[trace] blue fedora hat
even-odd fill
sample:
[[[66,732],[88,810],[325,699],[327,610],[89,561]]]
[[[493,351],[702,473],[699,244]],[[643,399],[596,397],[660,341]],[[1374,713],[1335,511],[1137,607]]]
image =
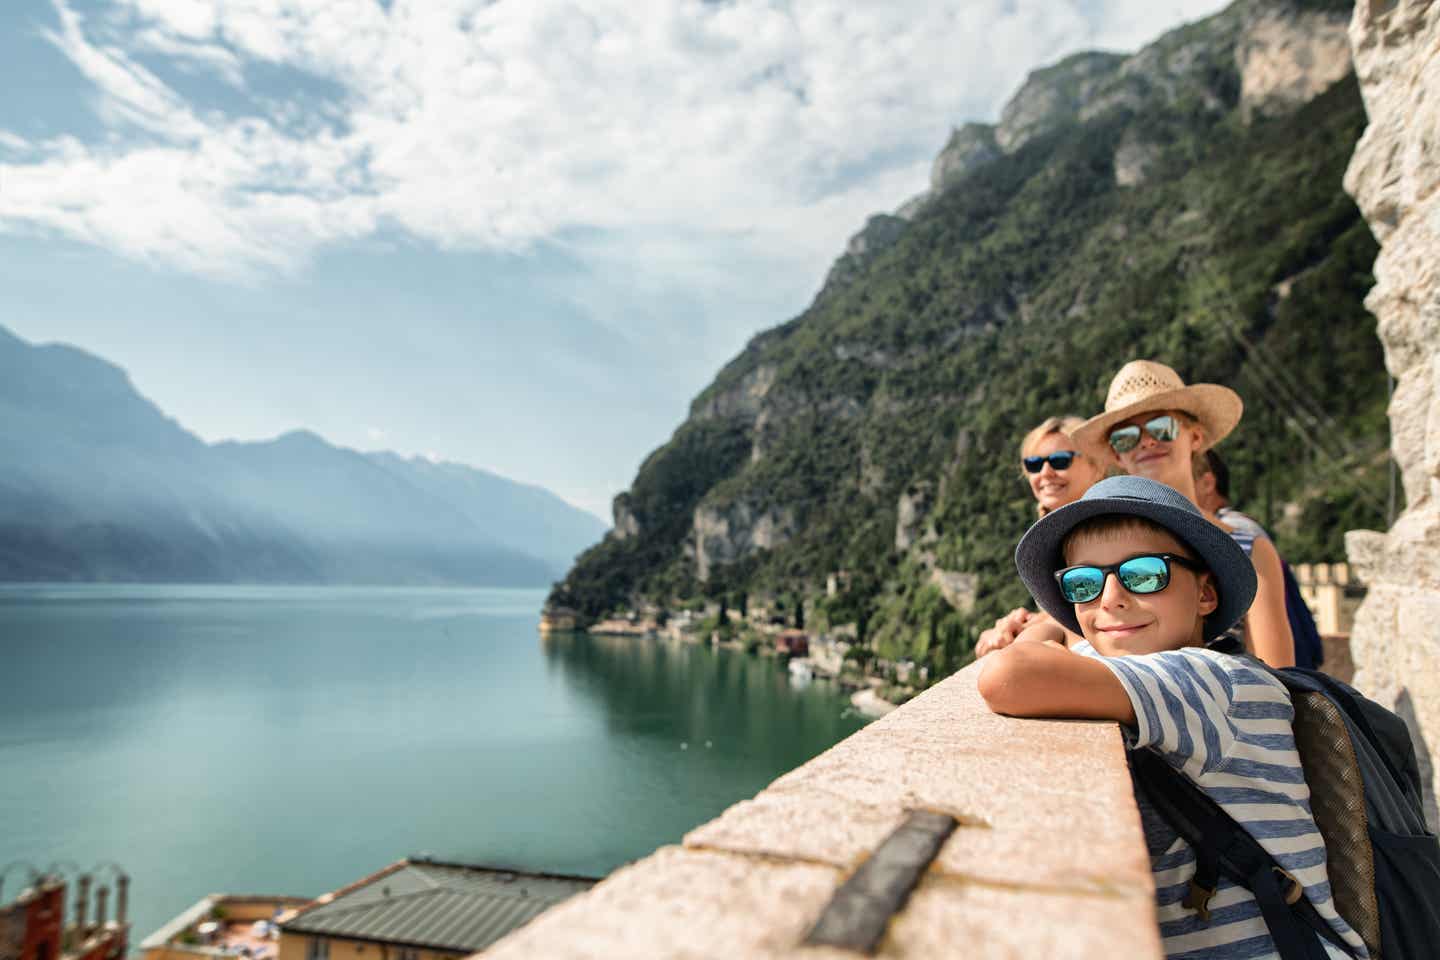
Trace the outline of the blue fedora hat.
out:
[[[1072,603],[1065,601],[1052,574],[1065,565],[1061,550],[1065,537],[1081,523],[1099,516],[1131,516],[1145,518],[1166,529],[1190,549],[1215,577],[1220,604],[1205,620],[1204,639],[1208,641],[1230,629],[1247,611],[1256,593],[1256,575],[1250,559],[1229,534],[1206,518],[1187,498],[1167,485],[1142,477],[1120,476],[1098,481],[1080,499],[1051,512],[1032,525],[1016,546],[1015,561],[1021,578],[1040,607],[1073,633],[1081,633]]]

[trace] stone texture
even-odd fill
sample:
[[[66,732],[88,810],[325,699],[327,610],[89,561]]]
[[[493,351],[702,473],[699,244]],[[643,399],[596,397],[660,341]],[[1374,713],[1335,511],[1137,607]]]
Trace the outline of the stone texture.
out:
[[[856,258],[869,257],[894,244],[906,227],[908,223],[902,218],[887,214],[875,214],[868,218],[865,227],[849,239],[845,252]]]
[[[1366,302],[1376,317],[1389,371],[1397,379],[1390,409],[1392,450],[1403,476],[1408,507],[1387,534],[1355,532],[1346,537],[1353,574],[1370,589],[1357,614],[1351,642],[1357,688],[1405,716],[1427,768],[1432,770],[1428,751],[1440,743],[1440,391],[1440,222],[1440,4],[1430,0],[1360,0],[1349,27],[1354,63],[1370,121],[1344,179],[1382,246],[1374,268],[1376,283]],[[1433,821],[1436,784],[1432,771],[1429,802]]]
[[[1247,122],[1259,114],[1286,112],[1309,101],[1349,73],[1351,67],[1348,32],[1349,14],[1329,11],[1299,11],[1287,4],[1255,4],[1247,9],[1235,55],[1241,80],[1240,105],[1242,116]]]
[[[634,865],[621,869],[586,894],[564,902],[485,951],[484,960],[528,960],[532,958],[761,957],[783,955],[802,940],[815,916],[819,915],[838,881],[838,870],[811,864],[772,862],[667,847]],[[815,951],[814,956],[848,956],[841,951]]]
[[[739,416],[753,419],[760,413],[768,395],[773,387],[778,372],[773,365],[761,364],[746,374],[730,389],[717,392],[691,410],[691,418],[698,420]]]
[[[961,821],[903,910],[892,921],[877,956],[893,958],[1158,958],[1161,954],[1149,870],[1117,726],[1111,723],[1021,721],[990,714],[974,687],[979,665],[966,669],[685,837],[683,847],[668,847],[616,873],[588,892],[555,908],[485,952],[485,959],[639,957],[725,958],[799,956],[824,960],[854,958],[854,954],[800,944],[838,886],[910,809],[919,806],[951,812]]]
[[[935,496],[934,484],[929,481],[919,481],[910,485],[901,495],[897,503],[897,517],[895,539],[895,549],[900,552],[908,551],[922,536],[923,526],[934,504]]]
[[[1127,58],[1123,55],[1097,52],[1086,52],[1073,55],[1053,66],[1032,72],[1022,87],[1002,110],[1000,122],[995,131],[995,141],[1006,153],[1012,153],[1031,140],[1078,118],[1081,111],[1103,84],[1113,76]]]
[[[1075,890],[1149,892],[1151,880],[1117,725],[1069,721],[1020,721],[991,714],[975,690],[977,663],[779,780],[754,799],[742,802],[686,836],[685,845],[745,853],[763,853],[850,869],[898,823],[907,808],[924,807],[954,814],[963,824],[936,860],[944,872],[990,883]],[[1074,817],[1085,811],[1086,831],[1073,831]]]
[[[935,194],[941,193],[976,168],[1000,156],[1001,152],[996,139],[996,129],[992,124],[969,123],[955,130],[932,164],[930,179],[930,190]]]
[[[610,533],[611,539],[622,540],[639,535],[641,529],[638,519],[631,508],[630,495],[626,492],[616,496],[612,503],[613,524]]]
[[[880,253],[894,245],[908,225],[910,215],[875,214],[870,216],[861,230],[850,237],[845,251],[832,265],[817,298],[842,289],[854,281],[864,267]]]
[[[796,530],[796,516],[790,508],[757,509],[743,499],[723,506],[702,505],[695,510],[692,522],[692,538],[697,576],[704,582],[715,565],[732,563],[758,550],[769,549],[788,540]]]
[[[977,574],[958,571],[951,571],[936,567],[930,571],[929,582],[938,588],[948,603],[957,610],[965,614],[972,613],[979,597],[979,578]]]
[[[1138,130],[1130,128],[1126,132],[1117,148],[1113,162],[1115,180],[1117,185],[1123,187],[1130,187],[1142,184],[1148,179],[1151,168],[1162,152],[1162,148],[1156,144],[1148,142]]]

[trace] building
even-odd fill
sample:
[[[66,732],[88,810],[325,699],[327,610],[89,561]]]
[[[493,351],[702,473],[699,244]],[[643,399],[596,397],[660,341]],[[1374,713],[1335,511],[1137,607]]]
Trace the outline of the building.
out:
[[[31,882],[12,902],[0,904],[0,960],[122,960],[127,950],[130,926],[126,918],[128,894],[128,877],[116,869],[116,915],[113,921],[105,918],[109,888],[103,885],[96,890],[96,908],[93,920],[88,917],[89,896],[93,878],[89,873],[78,876],[73,921],[65,923],[67,883],[59,875],[32,871]]]
[[[316,900],[279,922],[278,960],[447,960],[476,953],[556,904],[596,884],[595,878],[521,872],[420,859],[405,859]]]
[[[778,654],[804,658],[810,652],[809,635],[804,630],[794,629],[788,629],[779,633],[775,640],[775,646]]]
[[[233,895],[213,894],[202,899],[144,939],[140,945],[143,960],[211,960],[222,957],[243,957],[252,960],[274,960],[278,955],[280,923],[312,902],[311,898],[261,895]]]
[[[396,862],[358,881],[314,899],[287,896],[214,894],[202,899],[149,936],[140,944],[144,960],[448,960],[476,953],[555,904],[594,885],[596,879],[495,869],[415,858]],[[48,960],[31,956],[21,960]]]

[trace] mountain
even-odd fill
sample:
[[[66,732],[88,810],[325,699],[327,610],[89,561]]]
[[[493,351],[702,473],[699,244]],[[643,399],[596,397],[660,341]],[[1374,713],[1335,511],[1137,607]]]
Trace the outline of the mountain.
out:
[[[295,432],[268,442],[205,444],[137,393],[122,369],[76,348],[62,345],[32,346],[0,327],[0,434],[6,438],[6,456],[0,463],[0,580],[81,580],[175,582],[405,583],[535,585],[550,583],[578,551],[603,534],[603,523],[546,492],[457,464],[431,464],[386,453],[362,453],[333,446],[311,432]]]
[[[607,531],[606,525],[587,511],[578,510],[542,487],[523,484],[457,463],[439,462],[417,457],[406,458],[387,452],[366,454],[375,463],[411,485],[454,507],[466,520],[501,545],[533,554],[560,572],[569,568],[583,549],[597,542]]]
[[[1133,55],[1083,53],[1032,74],[993,125],[971,124],[954,132],[934,165],[930,189],[890,213],[871,217],[836,262],[811,306],[797,318],[757,335],[696,399],[672,438],[643,463],[630,489],[615,499],[613,530],[553,589],[549,603],[591,619],[617,609],[714,601],[804,606],[806,626],[849,624],[884,657],[912,656],[945,671],[964,661],[978,631],[1001,612],[1028,600],[1013,570],[1012,549],[1035,512],[1016,465],[1019,438],[1047,415],[1099,411],[1111,374],[1132,357],[1159,358],[1190,380],[1228,383],[1247,401],[1245,421],[1224,446],[1238,503],[1270,525],[1291,562],[1342,558],[1345,529],[1385,524],[1388,490],[1387,380],[1373,319],[1363,308],[1377,246],[1340,180],[1366,119],[1347,58],[1348,2],[1243,0],[1210,18],[1175,30]]]

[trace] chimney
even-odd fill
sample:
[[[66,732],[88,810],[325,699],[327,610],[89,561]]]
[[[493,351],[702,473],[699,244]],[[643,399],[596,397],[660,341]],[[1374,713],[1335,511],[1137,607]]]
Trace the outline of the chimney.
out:
[[[97,932],[104,929],[105,923],[105,914],[109,892],[109,888],[103,884],[98,887],[96,894],[97,907],[96,905],[95,929]]]
[[[92,877],[88,874],[81,874],[78,879],[75,909],[75,926],[76,936],[81,940],[85,939],[87,931],[86,925],[89,894],[92,881]]]
[[[116,883],[117,890],[116,913],[116,922],[123,926],[126,922],[126,917],[128,909],[128,892],[129,878],[127,874],[117,872]]]

